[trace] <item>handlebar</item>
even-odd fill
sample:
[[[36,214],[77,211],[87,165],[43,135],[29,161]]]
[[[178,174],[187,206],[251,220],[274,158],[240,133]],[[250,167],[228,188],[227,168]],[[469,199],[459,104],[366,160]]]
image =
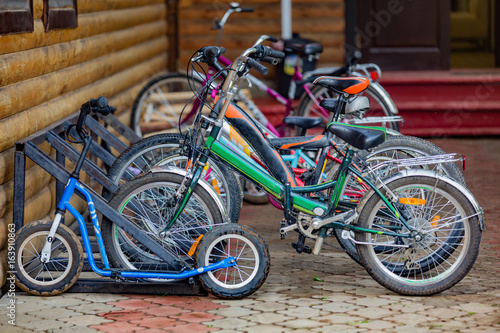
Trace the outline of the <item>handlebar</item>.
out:
[[[206,59],[219,58],[224,52],[225,54],[225,49],[224,47],[208,46],[209,47],[204,47],[199,50],[200,53],[201,51]]]
[[[114,108],[108,105],[108,100],[102,96],[96,99],[91,99],[87,102],[83,104],[80,109],[80,113],[77,122],[75,126],[75,130],[82,140],[86,136],[86,132],[83,128],[85,121],[86,116],[92,112],[101,114],[105,116],[112,112]],[[76,142],[78,141],[73,141],[69,140],[72,142]],[[68,127],[68,131],[69,129],[72,127]],[[65,136],[68,138],[68,135]]]

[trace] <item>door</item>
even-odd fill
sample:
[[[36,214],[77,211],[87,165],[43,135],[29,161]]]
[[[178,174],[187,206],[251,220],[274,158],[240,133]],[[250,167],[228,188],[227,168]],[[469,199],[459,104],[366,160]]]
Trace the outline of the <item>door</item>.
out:
[[[376,63],[384,70],[445,70],[450,68],[450,0],[364,0],[357,1],[356,16],[356,25],[354,29],[356,46],[363,52],[363,61]]]

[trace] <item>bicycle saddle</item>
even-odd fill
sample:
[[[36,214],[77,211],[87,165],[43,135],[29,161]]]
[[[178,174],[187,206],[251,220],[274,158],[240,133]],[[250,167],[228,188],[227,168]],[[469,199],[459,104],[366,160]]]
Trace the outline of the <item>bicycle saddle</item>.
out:
[[[360,93],[366,89],[370,84],[369,79],[362,77],[335,77],[324,76],[317,78],[314,82],[314,84],[321,86],[334,91],[340,94],[345,93],[352,95]]]
[[[370,128],[359,126],[333,122],[328,125],[327,129],[333,134],[343,140],[350,145],[358,149],[368,149],[373,148],[380,144],[384,142],[386,138],[386,132],[384,128],[376,127],[370,127]]]
[[[323,118],[319,117],[308,117],[292,116],[288,116],[283,119],[283,123],[290,125],[293,125],[299,127],[303,129],[308,129],[316,127],[318,127],[323,124]]]
[[[318,54],[323,51],[323,47],[319,42],[305,39],[299,40],[290,39],[292,40],[285,41],[285,45],[284,45],[286,53],[290,53],[297,54],[301,56],[306,56],[314,54]]]

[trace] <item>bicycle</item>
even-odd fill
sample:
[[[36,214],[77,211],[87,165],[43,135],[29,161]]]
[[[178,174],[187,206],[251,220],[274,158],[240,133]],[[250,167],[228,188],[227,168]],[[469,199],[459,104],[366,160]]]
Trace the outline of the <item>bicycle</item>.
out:
[[[135,176],[140,172],[148,172],[151,167],[159,165],[154,161],[160,161],[166,165],[173,164],[168,160],[183,161],[180,165],[184,168],[188,163],[188,142],[196,141],[187,135],[173,134],[159,134],[144,139],[134,144],[118,158],[116,163],[110,168],[108,175],[117,185],[125,175]],[[359,167],[366,163],[372,164],[376,161],[404,158],[445,154],[442,150],[428,142],[419,138],[400,136],[394,136],[368,154],[363,154],[366,160],[355,162]],[[223,144],[236,152],[249,163],[265,171],[266,166],[257,155],[251,146],[230,126],[228,122],[224,121],[221,131],[220,139]],[[285,149],[307,148],[306,142],[315,137],[305,137],[303,138],[289,138],[284,140],[279,138],[269,139],[270,144],[278,149]],[[449,163],[442,165],[428,165],[413,165],[412,168],[441,169],[445,174],[466,185],[463,175],[455,164]],[[345,192],[348,200],[358,202],[369,189],[365,187],[358,190],[360,183],[354,178],[349,178],[348,186]],[[318,180],[311,171],[299,168],[292,164],[297,185],[316,184]],[[351,240],[342,238],[341,231],[336,230],[336,237],[343,248],[356,262],[360,263],[354,244]],[[215,62],[218,54],[207,54],[207,49],[203,48],[198,51],[212,68],[223,68]],[[327,153],[328,160],[338,167],[342,163],[343,151],[340,147],[336,147],[335,157]],[[359,112],[367,107],[362,98],[358,97],[357,102],[348,104],[349,113]],[[299,153],[294,155],[281,155],[284,161],[289,161],[290,156],[297,162],[299,157],[309,158],[299,149]],[[226,188],[226,197],[237,197],[238,189],[230,186]],[[230,216],[234,216],[233,212],[239,213],[240,205],[227,206]],[[327,175],[325,180],[333,179],[337,168],[333,168],[327,173],[328,167],[323,175]],[[271,198],[271,202],[277,209],[283,209],[283,205]],[[331,111],[330,119],[334,120],[339,114]],[[316,142],[312,147],[316,150],[323,147]],[[216,161],[211,158],[205,168],[209,167]],[[310,166],[316,166],[316,161],[307,161]],[[387,177],[390,173],[387,167],[384,172]],[[392,168],[394,173],[398,168]],[[221,164],[218,168],[224,168]],[[237,221],[236,217],[231,221]],[[237,108],[233,112],[237,112]]]
[[[294,114],[292,104],[297,86],[304,88],[296,114],[300,116],[306,116],[310,113],[309,109],[313,107],[313,112],[326,120],[330,115],[318,104],[324,96],[324,91],[318,87],[311,90],[309,85],[313,77],[319,75],[350,75],[365,76],[371,79],[372,83],[365,92],[371,100],[372,109],[364,116],[364,123],[379,123],[393,130],[391,134],[397,134],[402,117],[397,116],[397,109],[387,92],[376,82],[381,75],[380,68],[374,64],[367,64],[355,65],[360,56],[359,52],[352,55],[341,68],[320,68],[303,75],[300,62],[296,62],[288,96],[283,96],[252,75],[247,75],[248,81],[277,101],[285,106],[284,118]],[[188,75],[170,73],[156,77],[146,84],[136,98],[132,107],[131,120],[131,128],[140,136],[147,133],[188,124],[193,118],[200,106],[200,101],[195,99],[192,103],[183,119],[180,119],[184,103],[192,96],[193,86],[203,87],[213,74],[213,69],[209,69],[206,76],[193,70],[193,82],[190,84]],[[244,104],[258,121],[270,133],[277,136],[283,136],[292,126],[297,125],[297,118],[289,118],[276,126],[272,125],[266,117],[250,99],[240,92],[234,100]],[[304,57],[318,57],[322,51],[322,47],[319,43],[313,41],[303,46],[292,45],[288,47],[290,53],[297,54]],[[225,23],[232,13],[253,11],[253,8],[241,8],[238,3],[231,3],[231,7],[227,11],[220,22],[216,22],[216,26],[219,31],[217,39],[217,46],[219,46]],[[266,40],[277,43],[277,38],[263,35],[255,44],[256,46]],[[223,66],[229,66],[232,62],[224,57],[218,57]],[[347,117],[344,121],[355,122],[361,121],[354,117]],[[371,112],[378,117],[370,116]]]
[[[16,234],[15,267],[13,271],[18,286],[23,290],[35,295],[56,295],[68,290],[76,281],[82,270],[84,259],[81,243],[70,228],[60,222],[66,211],[70,212],[77,220],[83,244],[90,267],[95,273],[121,281],[170,281],[198,276],[203,286],[217,297],[231,299],[242,298],[255,292],[267,278],[270,265],[268,249],[262,238],[250,228],[234,224],[224,224],[220,210],[221,205],[207,187],[201,186],[194,190],[192,200],[186,206],[171,230],[171,236],[160,240],[154,236],[154,230],[161,225],[161,211],[168,210],[168,198],[183,177],[172,173],[168,174],[159,173],[144,175],[128,182],[118,191],[110,202],[110,206],[117,208],[119,212],[129,218],[129,223],[123,225],[127,231],[104,219],[99,223],[90,192],[79,182],[79,174],[93,139],[83,127],[86,116],[92,112],[108,115],[110,110],[105,97],[83,103],[77,123],[68,127],[65,138],[71,142],[83,144],[83,149],[71,175],[56,210],[54,222],[36,221],[22,227]],[[102,263],[98,264],[93,254],[84,218],[69,202],[75,191],[80,192],[87,201],[91,220],[96,236]],[[135,253],[128,258],[125,251],[116,254],[115,242],[120,242]],[[133,257],[142,256],[141,265],[134,266]],[[76,130],[76,137],[70,140],[69,133]],[[149,266],[143,259],[149,257]]]
[[[376,281],[390,290],[407,295],[430,295],[450,288],[457,283],[468,273],[477,257],[482,230],[484,226],[482,210],[472,195],[464,186],[449,178],[429,170],[404,170],[387,179],[381,180],[375,171],[381,166],[366,168],[374,178],[376,184],[352,165],[356,150],[365,150],[373,148],[385,141],[386,131],[382,128],[371,128],[334,122],[328,125],[325,137],[337,136],[349,145],[338,171],[336,179],[319,184],[300,187],[296,186],[294,175],[249,116],[236,106],[230,104],[236,93],[240,81],[251,67],[263,73],[267,70],[258,61],[273,58],[283,58],[283,54],[264,47],[254,47],[247,50],[232,63],[220,93],[220,98],[207,116],[199,112],[191,128],[195,139],[191,141],[192,151],[187,175],[180,184],[181,191],[178,196],[170,219],[159,233],[159,237],[168,237],[171,227],[184,208],[197,184],[203,167],[210,155],[216,157],[239,173],[259,185],[284,206],[284,222],[281,233],[297,230],[301,236],[316,239],[312,254],[319,254],[325,237],[332,236],[337,228],[355,232],[355,242],[363,266]],[[218,138],[224,117],[237,129],[262,157],[268,168],[265,172],[251,164],[220,142]],[[321,77],[314,82],[335,91],[340,96],[335,105],[339,113],[351,99],[369,86],[369,79],[354,77],[343,78]],[[351,174],[360,179],[371,189],[358,205],[343,207],[342,199],[347,179]],[[459,159],[453,156],[435,156],[390,162],[397,165],[414,164],[438,164]],[[322,152],[319,165],[325,160],[326,153]],[[324,141],[318,147],[324,147]],[[297,243],[296,247],[305,245]]]

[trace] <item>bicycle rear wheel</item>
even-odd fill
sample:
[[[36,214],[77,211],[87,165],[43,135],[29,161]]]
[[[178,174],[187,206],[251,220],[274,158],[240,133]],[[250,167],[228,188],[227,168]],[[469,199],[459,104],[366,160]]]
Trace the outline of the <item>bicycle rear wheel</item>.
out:
[[[184,109],[186,103],[193,97],[194,93],[203,86],[203,82],[199,77],[195,76],[192,81],[188,76],[181,74],[175,73],[158,76],[145,85],[136,98],[132,107],[130,127],[140,136],[150,133],[165,130],[177,128],[179,122],[185,119],[179,119],[182,110],[184,110],[183,117],[192,116],[191,111],[201,105],[196,97],[192,99],[189,105]]]
[[[472,267],[478,255],[481,233],[477,214],[469,200],[456,188],[445,182],[437,182],[434,177],[420,176],[409,176],[389,182],[387,186],[399,199],[396,207],[409,218],[408,225],[416,230],[419,237],[404,238],[372,233],[357,233],[356,240],[369,245],[357,245],[359,257],[367,272],[379,283],[392,291],[406,295],[429,295],[441,292],[450,288],[463,279]],[[411,233],[399,220],[384,212],[385,204],[377,195],[373,195],[362,208],[357,225],[362,228],[370,228],[376,231],[398,231],[403,234]],[[390,247],[395,244],[409,247]]]
[[[408,136],[390,136],[385,142],[378,146],[372,152],[363,151],[358,154],[358,158],[363,160],[371,166],[384,161],[394,160],[418,157],[446,154],[441,148],[425,140],[419,138]],[[359,202],[369,188],[362,186],[354,175],[350,175],[348,181],[348,185],[346,189],[346,194],[352,194],[349,200],[355,200]],[[336,229],[335,233],[338,241],[350,257],[358,263],[361,264],[356,248],[353,242],[348,239],[342,238],[342,229]],[[457,181],[466,187],[466,181],[459,167],[454,163],[446,163],[441,166],[443,173]],[[402,169],[391,165],[376,172],[382,180],[398,172]],[[438,165],[423,165],[421,166],[412,166],[413,169],[437,170]],[[354,238],[354,232],[351,232],[351,237]]]

